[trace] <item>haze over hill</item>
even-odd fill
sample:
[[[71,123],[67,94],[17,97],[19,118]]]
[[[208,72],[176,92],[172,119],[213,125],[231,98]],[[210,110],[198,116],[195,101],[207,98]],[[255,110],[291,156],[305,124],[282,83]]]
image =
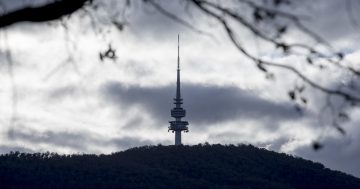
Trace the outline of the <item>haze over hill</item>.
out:
[[[40,153],[28,154],[16,152],[0,156],[0,178],[1,188],[135,188],[205,188],[280,189],[336,189],[341,188],[348,189],[360,188],[360,179],[347,174],[325,168],[323,165],[299,158],[262,149],[249,145],[229,146],[204,144],[192,146],[147,146],[134,148],[121,152],[114,153],[110,155],[92,155],[88,154],[66,155],[60,155],[52,153]]]

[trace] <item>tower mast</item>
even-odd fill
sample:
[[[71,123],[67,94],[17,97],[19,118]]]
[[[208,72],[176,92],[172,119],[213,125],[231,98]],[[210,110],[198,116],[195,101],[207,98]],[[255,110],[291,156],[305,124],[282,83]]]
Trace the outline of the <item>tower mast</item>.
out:
[[[179,34],[178,36],[178,50],[177,65],[177,82],[176,99],[181,99],[180,83],[180,65],[179,50]]]
[[[170,125],[168,128],[168,132],[169,131],[171,130],[174,134],[175,131],[175,145],[181,145],[181,131],[188,132],[188,127],[186,126],[190,124],[186,121],[182,121],[181,119],[186,116],[186,111],[181,107],[183,99],[181,98],[180,83],[180,66],[179,47],[179,34],[178,37],[178,51],[177,64],[177,68],[176,97],[174,100],[175,107],[171,110],[171,117],[175,118],[175,121],[169,121]]]

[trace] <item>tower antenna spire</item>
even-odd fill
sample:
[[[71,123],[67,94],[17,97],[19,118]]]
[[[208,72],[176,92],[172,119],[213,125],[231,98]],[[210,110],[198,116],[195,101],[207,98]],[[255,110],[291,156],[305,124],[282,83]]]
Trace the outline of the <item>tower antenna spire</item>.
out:
[[[178,65],[178,71],[180,68],[180,64],[179,51],[179,33],[178,36],[178,57],[177,61]]]
[[[176,95],[176,99],[181,99],[181,95],[180,80],[180,64],[179,49],[179,33],[178,35],[178,50],[177,65],[177,80]],[[177,107],[180,107],[178,103]]]
[[[181,131],[188,132],[188,126],[186,125],[190,124],[186,121],[182,121],[181,119],[186,116],[186,112],[181,106],[183,103],[183,99],[181,98],[180,85],[180,65],[179,46],[179,33],[178,35],[178,48],[177,67],[177,73],[176,92],[176,97],[174,98],[174,102],[175,106],[171,111],[171,117],[175,118],[175,121],[169,121],[170,125],[168,128],[168,132],[169,131],[175,132],[175,145],[181,145]]]

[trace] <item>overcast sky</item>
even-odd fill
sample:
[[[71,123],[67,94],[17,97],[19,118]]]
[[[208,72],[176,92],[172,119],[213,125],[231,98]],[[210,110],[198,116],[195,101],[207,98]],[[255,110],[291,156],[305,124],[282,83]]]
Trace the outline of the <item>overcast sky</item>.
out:
[[[169,10],[189,20],[200,29],[207,31],[214,37],[199,34],[165,17],[149,7],[134,3],[131,9],[123,15],[113,13],[109,2],[104,9],[109,10],[108,14],[98,15],[92,21],[84,11],[75,13],[69,20],[64,21],[67,30],[60,21],[39,24],[27,23],[20,23],[0,31],[0,125],[0,153],[6,153],[12,150],[35,152],[54,151],[61,153],[109,153],[140,145],[173,144],[175,135],[167,131],[175,90],[177,50],[177,35],[180,34],[180,48],[182,93],[190,132],[183,134],[183,143],[191,145],[205,142],[228,144],[247,143],[277,151],[288,153],[325,164],[329,168],[343,171],[360,177],[360,113],[358,109],[350,109],[351,120],[343,125],[348,133],[344,136],[328,125],[325,113],[320,111],[323,104],[322,95],[313,90],[305,91],[310,104],[302,107],[303,111],[297,111],[294,103],[290,101],[287,91],[302,82],[292,74],[279,70],[273,70],[276,75],[275,80],[267,80],[255,65],[234,48],[219,25],[196,12],[192,12],[197,19],[192,18],[176,3],[164,3]],[[296,11],[310,15],[307,24],[317,32],[321,33],[333,46],[347,54],[347,60],[357,63],[360,57],[359,44],[359,29],[350,23],[345,1],[319,1],[314,7],[310,0],[296,5]],[[295,56],[280,56],[272,49],[260,43],[245,30],[240,39],[261,57],[282,62],[302,62]],[[329,86],[336,85],[330,77],[339,82],[347,81],[345,76],[331,69],[328,79],[312,69],[302,68],[310,77]],[[100,61],[99,54],[107,49],[109,43],[116,50],[117,60]],[[122,32],[105,20],[110,15],[121,21],[125,18],[128,23]],[[3,1],[9,10],[17,9],[30,1]],[[310,145],[313,140],[320,140],[325,146],[321,151],[314,151]],[[356,14],[360,7],[359,2],[351,1],[353,10],[351,14]],[[302,37],[295,32],[289,40]]]

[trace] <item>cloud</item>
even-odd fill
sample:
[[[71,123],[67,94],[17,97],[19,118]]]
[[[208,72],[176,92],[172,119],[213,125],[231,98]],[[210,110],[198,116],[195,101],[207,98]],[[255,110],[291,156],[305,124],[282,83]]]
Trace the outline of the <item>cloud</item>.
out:
[[[184,100],[184,107],[187,111],[186,119],[196,126],[206,126],[227,121],[242,119],[252,119],[265,122],[275,124],[282,121],[293,120],[301,117],[294,107],[289,103],[272,102],[262,98],[256,93],[244,90],[237,87],[231,86],[199,85],[190,83],[182,83],[182,92]],[[175,86],[171,85],[156,87],[144,87],[133,85],[127,86],[118,82],[109,82],[102,86],[101,90],[104,95],[105,100],[109,102],[119,109],[126,109],[135,106],[139,106],[143,108],[144,114],[151,114],[156,121],[165,122],[171,119],[170,114],[170,110],[173,106],[172,104],[175,93]]]
[[[0,154],[3,154],[8,153],[12,151],[16,151],[29,153],[33,153],[34,151],[30,149],[22,147],[11,145],[0,145]]]
[[[88,149],[87,146],[89,143],[89,137],[84,133],[69,132],[59,131],[57,131],[59,132],[47,130],[49,131],[39,131],[29,128],[23,128],[19,129],[10,129],[8,132],[8,138],[12,140],[18,140],[28,142],[34,144],[39,144],[43,143],[54,146],[61,146],[70,147],[70,148],[83,151]]]
[[[106,146],[118,150],[128,149],[129,148],[138,146],[162,144],[168,144],[172,143],[168,140],[148,140],[137,137],[128,136],[124,136],[114,137],[115,136],[107,137],[103,136],[87,131],[69,132],[71,131],[54,131],[48,130],[44,131],[40,131],[30,128],[24,127],[14,129],[10,129],[7,134],[9,139],[13,141],[24,142],[29,147],[45,144],[52,149],[61,148],[68,148],[74,151],[83,152],[93,152],[97,149]],[[29,148],[25,147],[11,146],[0,146],[0,153],[7,153],[11,151],[34,152]]]
[[[303,8],[306,13],[311,15],[311,19],[305,23],[314,31],[325,39],[332,43],[338,40],[343,40],[348,37],[354,37],[354,35],[359,29],[357,25],[353,22],[351,17],[358,18],[360,13],[357,10],[360,6],[357,1],[339,1],[333,0],[329,1],[328,0],[317,2],[317,6],[313,6],[313,1],[307,1],[306,3],[300,2],[297,5]]]
[[[157,39],[161,38],[162,42],[169,41],[173,41],[174,37],[179,33],[184,33],[191,30],[189,28],[175,21],[168,16],[166,16],[149,3],[144,3],[143,2],[136,4],[139,6],[131,6],[133,7],[129,12],[129,21],[131,24],[130,31],[139,37],[142,37],[148,39]],[[191,23],[196,19],[191,19],[194,17],[199,18],[199,16],[196,12],[192,11],[189,14],[189,9],[186,10],[186,4],[179,1],[156,1],[156,3],[163,7],[170,13],[177,16],[179,18],[187,21],[194,25],[194,27],[198,27],[199,23]]]
[[[78,89],[76,86],[72,85],[68,85],[66,86],[58,87],[53,89],[49,92],[48,97],[50,99],[58,100],[65,97],[70,96],[74,96]]]

